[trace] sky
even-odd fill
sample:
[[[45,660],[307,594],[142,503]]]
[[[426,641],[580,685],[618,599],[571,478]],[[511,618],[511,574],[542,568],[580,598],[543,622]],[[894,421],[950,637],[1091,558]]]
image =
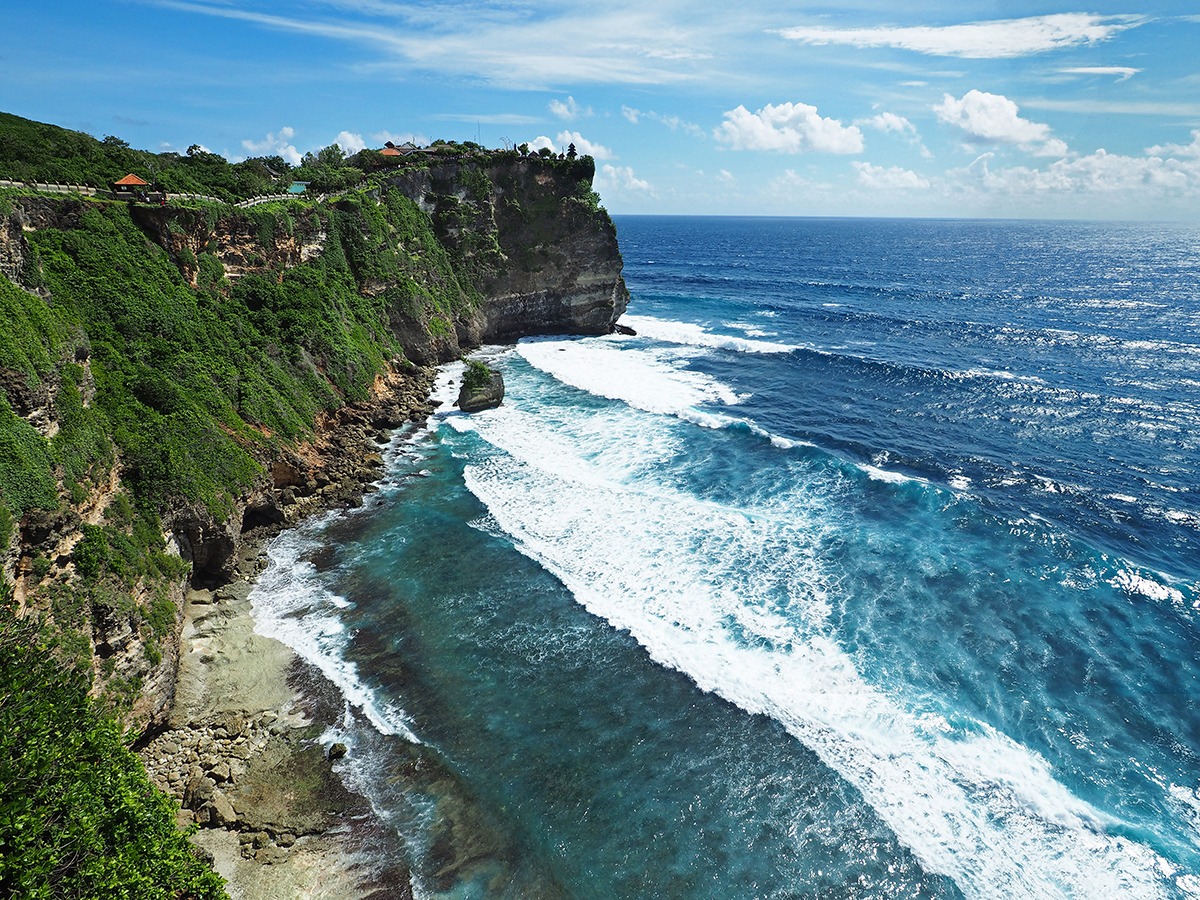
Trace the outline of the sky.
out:
[[[140,149],[182,151],[194,143],[232,160],[277,153],[293,161],[335,142],[348,151],[406,140],[473,140],[490,147],[574,145],[597,160],[596,188],[614,214],[993,217],[1200,221],[1200,5],[1189,0],[1148,3],[1062,0],[846,0],[839,2],[624,0],[290,0],[5,0],[0,50],[0,111],[91,133],[121,137]]]

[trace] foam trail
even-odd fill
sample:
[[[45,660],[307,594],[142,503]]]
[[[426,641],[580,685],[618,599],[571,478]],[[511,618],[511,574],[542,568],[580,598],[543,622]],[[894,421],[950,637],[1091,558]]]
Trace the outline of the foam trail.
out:
[[[472,420],[467,426],[502,452],[465,468],[466,484],[518,548],[557,576],[585,607],[617,628],[629,631],[656,662],[687,674],[699,686],[749,711],[774,717],[856,788],[929,870],[951,877],[968,896],[1018,898],[1081,896],[1166,897],[1172,865],[1143,844],[1109,832],[1115,822],[1065,789],[1040,756],[980,722],[948,724],[928,710],[912,711],[864,679],[830,634],[828,584],[816,551],[828,497],[815,501],[799,486],[751,508],[719,507],[643,477],[632,479],[595,465],[561,433],[547,442],[547,424],[511,407],[505,414]],[[642,416],[628,428],[655,431]]]
[[[282,642],[315,667],[340,689],[346,700],[359,709],[380,733],[400,736],[414,743],[421,743],[411,729],[407,715],[397,706],[380,699],[374,690],[361,679],[355,664],[344,659],[349,638],[339,612],[349,606],[349,602],[325,588],[314,566],[303,557],[322,544],[320,534],[335,514],[331,514],[303,528],[286,532],[269,544],[267,550],[269,562],[250,595],[256,631]]]
[[[625,314],[620,321],[631,327],[641,336],[664,342],[688,346],[727,350],[748,353],[787,353],[799,348],[781,343],[713,333],[696,324],[664,320],[652,317]]]
[[[662,355],[646,352],[625,352],[613,341],[536,340],[519,343],[517,351],[527,362],[564,383],[601,397],[618,400],[645,411],[677,415],[691,411],[699,405],[713,403],[734,405],[742,398],[732,389],[704,373],[679,368]]]

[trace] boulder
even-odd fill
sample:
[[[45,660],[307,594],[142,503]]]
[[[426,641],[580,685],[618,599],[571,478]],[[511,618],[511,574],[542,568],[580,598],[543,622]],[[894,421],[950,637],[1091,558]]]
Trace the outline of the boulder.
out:
[[[458,407],[465,412],[476,412],[497,407],[502,403],[505,390],[502,374],[479,363],[473,362],[468,364],[457,402]]]

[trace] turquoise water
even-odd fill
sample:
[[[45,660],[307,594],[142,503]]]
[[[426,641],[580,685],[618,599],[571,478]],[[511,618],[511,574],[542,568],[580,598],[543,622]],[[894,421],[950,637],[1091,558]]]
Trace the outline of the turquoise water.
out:
[[[334,732],[355,747],[347,770],[406,839],[425,895],[631,897],[1170,897],[1200,894],[1199,666],[1194,652],[1200,577],[1200,448],[1193,432],[1200,407],[1196,233],[1184,229],[1066,224],[618,218],[637,337],[531,340],[482,354],[506,374],[506,405],[472,417],[448,409],[393,443],[387,482],[364,509],[283,536],[254,600],[260,623],[323,668],[347,694],[347,717]],[[438,802],[408,795],[387,777],[396,749],[380,735],[406,735],[433,750],[508,841],[501,859],[448,887],[421,868]],[[450,366],[438,393],[454,397]]]

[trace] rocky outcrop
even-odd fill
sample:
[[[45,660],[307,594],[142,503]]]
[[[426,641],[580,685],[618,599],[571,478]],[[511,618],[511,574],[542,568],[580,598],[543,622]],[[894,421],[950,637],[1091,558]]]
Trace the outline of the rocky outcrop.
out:
[[[621,274],[623,266],[614,226],[607,213],[597,207],[591,184],[595,168],[592,159],[556,160],[496,154],[475,160],[453,161],[406,171],[391,178],[387,185],[403,192],[431,216],[440,238],[463,263],[483,301],[477,324],[478,340],[464,343],[503,342],[534,334],[605,334],[624,311],[630,298]]]
[[[498,407],[503,401],[505,390],[503,377],[501,373],[475,362],[468,368],[460,389],[456,404],[462,411],[472,413]]]

